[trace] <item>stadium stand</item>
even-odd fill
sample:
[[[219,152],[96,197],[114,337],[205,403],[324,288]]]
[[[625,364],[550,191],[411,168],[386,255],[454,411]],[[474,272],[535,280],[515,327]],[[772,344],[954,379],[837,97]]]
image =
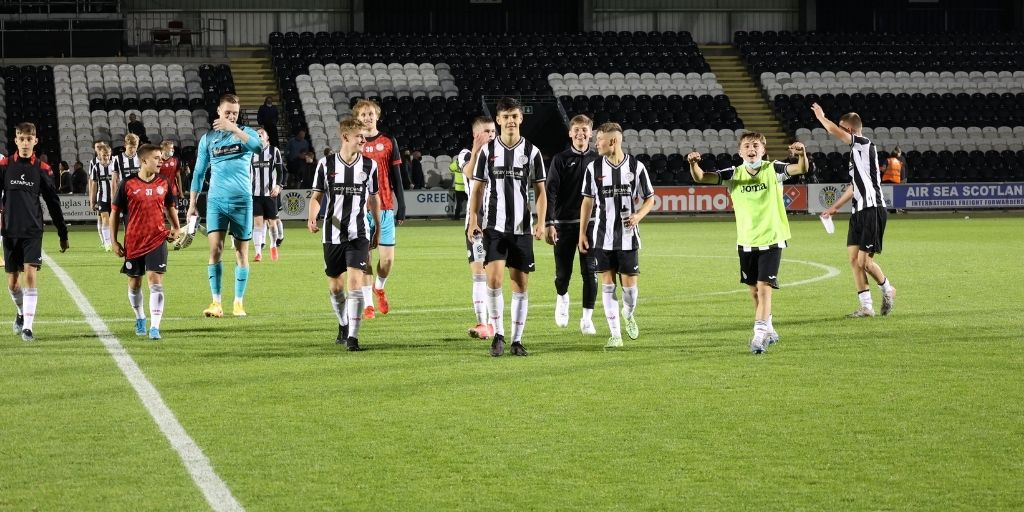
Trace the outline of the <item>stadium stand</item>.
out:
[[[151,141],[174,140],[184,159],[192,160],[198,139],[210,128],[209,118],[214,117],[218,97],[235,89],[228,65],[157,64],[81,64],[55,66],[52,71],[56,94],[56,117],[59,128],[62,160],[88,162],[93,156],[93,142],[98,141],[108,142],[117,151],[121,151],[130,115],[135,115],[144,125]]]
[[[28,65],[20,66],[10,65],[3,68],[4,90],[3,97],[5,121],[0,129],[3,133],[3,141],[9,143],[4,147],[0,146],[0,151],[7,155],[9,150],[14,149],[13,138],[15,133],[14,126],[21,122],[31,122],[36,124],[39,141],[37,151],[48,156],[51,162],[59,161],[60,146],[57,130],[57,115],[54,94],[53,68],[46,65],[36,66]]]
[[[1024,61],[1024,36],[1018,33],[954,34],[938,39],[929,36],[878,34],[828,34],[766,31],[734,34],[748,69],[758,77],[763,91],[789,133],[816,151],[822,181],[846,181],[846,148],[820,128],[809,107],[817,102],[833,120],[849,111],[859,112],[865,124],[865,135],[875,141],[882,151],[881,158],[898,145],[904,150],[914,181],[999,181],[1024,179]]]
[[[282,92],[284,109],[293,130],[305,126],[315,147],[337,147],[337,136],[330,125],[359,97],[370,97],[382,105],[381,130],[395,137],[403,147],[424,152],[424,173],[429,185],[436,170],[436,182],[447,183],[447,161],[468,141],[466,123],[481,110],[483,94],[555,95],[568,117],[585,112],[598,123],[615,120],[631,131],[632,137],[644,137],[644,146],[635,143],[628,148],[643,160],[655,162],[654,181],[664,183],[690,180],[687,173],[679,173],[685,163],[681,155],[694,143],[685,144],[685,136],[700,133],[702,142],[719,144],[722,130],[728,131],[731,145],[742,124],[690,35],[684,32],[594,32],[574,34],[511,34],[501,37],[482,37],[477,34],[390,34],[274,32],[268,38]]]

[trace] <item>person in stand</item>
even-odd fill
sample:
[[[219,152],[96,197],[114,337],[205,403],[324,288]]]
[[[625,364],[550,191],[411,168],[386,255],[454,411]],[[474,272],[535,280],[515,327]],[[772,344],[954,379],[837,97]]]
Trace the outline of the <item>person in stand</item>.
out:
[[[267,133],[271,146],[275,148],[279,147],[278,132],[277,127],[279,120],[279,112],[277,108],[273,103],[273,98],[266,95],[264,104],[260,106],[257,115],[257,122]]]

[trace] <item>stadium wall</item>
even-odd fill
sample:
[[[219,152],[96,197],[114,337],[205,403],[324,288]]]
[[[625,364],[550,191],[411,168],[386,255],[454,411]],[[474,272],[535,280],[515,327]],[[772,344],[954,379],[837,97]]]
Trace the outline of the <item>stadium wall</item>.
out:
[[[689,31],[697,43],[729,43],[735,31],[768,30],[800,30],[801,4],[800,0],[696,0],[679,7],[680,3],[670,0],[592,0],[591,30],[608,31]]]
[[[1005,183],[962,183],[883,185],[882,191],[890,208],[911,210],[1024,209],[1024,183],[1009,182]],[[680,187],[659,187],[655,189],[655,203],[651,213],[658,214],[725,213],[732,212],[732,204],[725,186],[684,186]],[[808,185],[788,185],[784,187],[784,201],[789,212],[818,214],[833,204],[845,188],[845,184],[812,184]],[[417,218],[447,218],[453,214],[455,206],[454,191],[441,189],[404,191],[407,216]],[[287,189],[282,192],[282,208],[278,216],[285,220],[305,220],[312,190],[308,189]],[[86,195],[61,195],[63,213],[68,222],[95,222],[95,212],[89,209]],[[187,208],[187,199],[179,198],[179,213],[183,215]],[[49,221],[49,215],[44,206],[44,215]]]

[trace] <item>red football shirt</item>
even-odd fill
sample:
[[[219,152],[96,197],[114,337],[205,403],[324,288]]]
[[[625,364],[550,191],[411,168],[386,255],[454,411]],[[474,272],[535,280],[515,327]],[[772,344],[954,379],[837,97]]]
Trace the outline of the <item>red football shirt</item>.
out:
[[[176,195],[180,194],[177,189],[176,178],[179,168],[180,163],[178,157],[172,156],[162,162],[159,168],[159,174],[164,177],[171,186],[172,192]]]
[[[118,211],[125,212],[126,222],[124,245],[127,259],[134,259],[148,254],[165,242],[170,230],[166,227],[165,216],[166,208],[176,204],[176,199],[166,179],[160,175],[156,175],[148,182],[136,175],[122,182],[112,207],[111,215],[116,216]]]
[[[393,190],[391,180],[392,165],[400,165],[402,162],[397,143],[393,138],[387,136],[379,132],[377,136],[367,138],[362,150],[363,155],[377,162],[378,166],[378,194],[382,210],[397,210],[394,195],[397,192]]]

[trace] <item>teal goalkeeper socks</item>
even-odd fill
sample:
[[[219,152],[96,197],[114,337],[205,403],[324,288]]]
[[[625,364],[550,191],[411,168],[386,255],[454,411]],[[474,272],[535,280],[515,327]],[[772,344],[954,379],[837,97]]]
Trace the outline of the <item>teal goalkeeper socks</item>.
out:
[[[244,296],[247,284],[249,273],[249,268],[245,267],[235,267],[235,287],[234,298],[237,300],[241,300]]]
[[[208,265],[208,276],[210,283],[211,294],[216,297],[221,295],[222,262],[213,263]]]

